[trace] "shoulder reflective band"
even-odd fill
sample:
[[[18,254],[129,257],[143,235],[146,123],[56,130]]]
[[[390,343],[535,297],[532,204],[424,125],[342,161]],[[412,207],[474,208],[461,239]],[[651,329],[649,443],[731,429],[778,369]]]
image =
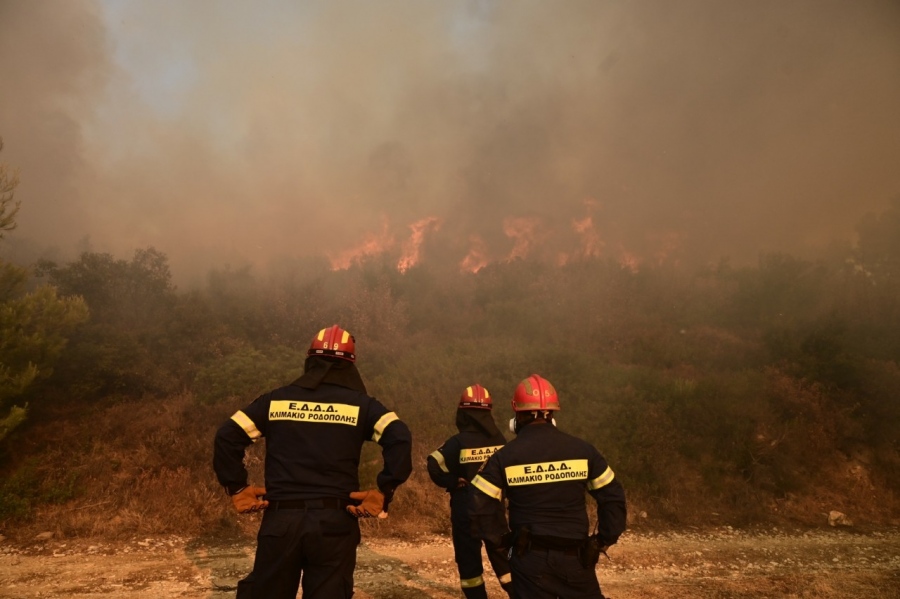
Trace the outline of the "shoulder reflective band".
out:
[[[443,472],[449,473],[449,469],[447,468],[443,454],[438,450],[429,455],[434,458]]]
[[[466,589],[484,585],[484,581],[482,575],[473,578],[460,580],[461,588]]]
[[[469,463],[478,463],[486,461],[492,454],[499,450],[503,446],[490,446],[492,447],[487,447],[464,449],[460,451],[459,460],[460,464]]]
[[[480,475],[476,475],[471,482],[473,486],[485,494],[497,500],[501,500],[502,496],[502,490],[481,477]]]
[[[606,469],[600,476],[589,481],[588,486],[589,490],[595,490],[603,487],[610,483],[614,478],[614,474],[611,468],[607,467]]]
[[[262,435],[254,423],[246,414],[241,411],[238,411],[230,418],[243,429],[253,442],[256,442]]]
[[[588,476],[588,459],[576,459],[551,462],[519,465],[506,467],[505,472],[507,484],[511,486],[559,482],[571,480],[586,480]]]
[[[359,406],[334,403],[323,403],[304,401],[276,400],[271,402],[268,416],[270,421],[281,420],[290,420],[300,422],[323,423],[336,423],[354,426],[358,423]]]
[[[388,412],[381,417],[376,423],[374,427],[374,432],[371,439],[375,442],[378,442],[389,424],[394,421],[399,420],[398,416],[393,412]]]

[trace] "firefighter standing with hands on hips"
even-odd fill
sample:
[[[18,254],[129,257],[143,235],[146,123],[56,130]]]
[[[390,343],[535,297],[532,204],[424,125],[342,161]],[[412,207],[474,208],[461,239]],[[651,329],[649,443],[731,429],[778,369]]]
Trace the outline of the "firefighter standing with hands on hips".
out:
[[[336,324],[319,332],[312,341],[302,376],[291,384],[264,394],[238,412],[218,430],[215,440],[214,467],[219,482],[227,489],[239,514],[265,509],[258,535],[258,543],[252,572],[237,584],[237,599],[295,599],[302,578],[303,599],[349,599],[353,593],[353,577],[360,534],[357,518],[384,516],[395,489],[407,480],[411,472],[411,433],[398,417],[369,395],[355,365],[355,339]],[[358,469],[362,444],[369,439],[381,445],[384,465],[376,480],[378,489],[359,491]],[[266,441],[265,488],[249,485],[243,460],[246,447],[264,437]]]
[[[470,484],[475,490],[470,513],[480,536],[510,547],[510,564],[515,592],[523,599],[603,598],[595,570],[600,554],[616,542],[626,526],[626,504],[624,490],[604,458],[591,444],[557,429],[552,413],[561,409],[557,392],[549,382],[538,375],[531,375],[517,386],[512,403],[515,414],[509,425],[518,436],[491,456]],[[508,500],[510,533],[505,534],[505,527],[496,525],[492,514],[505,494]],[[585,508],[585,490],[593,497],[597,505],[597,533],[589,535],[589,521]]]
[[[459,433],[449,439],[427,458],[427,468],[432,481],[450,493],[451,523],[455,559],[459,573],[462,590],[467,599],[487,599],[483,573],[481,550],[483,540],[472,535],[468,504],[471,496],[467,487],[487,458],[502,447],[506,441],[494,422],[491,412],[492,402],[489,392],[478,383],[466,388],[460,399],[456,414],[456,425]],[[506,551],[486,540],[485,547],[487,556],[502,587],[511,598],[515,598]],[[502,502],[495,502],[494,514],[499,526],[505,527],[505,509]]]

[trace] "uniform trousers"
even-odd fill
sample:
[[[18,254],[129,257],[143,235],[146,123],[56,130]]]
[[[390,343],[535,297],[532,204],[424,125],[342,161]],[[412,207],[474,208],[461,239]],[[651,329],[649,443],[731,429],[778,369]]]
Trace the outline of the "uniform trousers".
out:
[[[594,568],[583,568],[578,556],[566,551],[551,549],[531,549],[521,555],[514,555],[510,560],[513,588],[519,599],[603,599],[598,580]]]
[[[452,538],[455,558],[461,581],[470,581],[483,575],[483,568],[481,548],[482,540],[471,535],[471,522],[466,514],[451,513]],[[508,584],[510,569],[505,552],[489,542],[484,542],[486,554],[495,574],[503,585]],[[469,599],[480,599],[487,596],[484,585],[477,586],[463,589],[465,596]]]
[[[360,541],[360,531],[357,519],[342,509],[328,508],[269,509],[265,512],[259,531],[253,571],[238,583],[236,599],[295,599],[302,581],[303,599],[350,599],[353,593],[353,576],[355,568],[357,547]]]

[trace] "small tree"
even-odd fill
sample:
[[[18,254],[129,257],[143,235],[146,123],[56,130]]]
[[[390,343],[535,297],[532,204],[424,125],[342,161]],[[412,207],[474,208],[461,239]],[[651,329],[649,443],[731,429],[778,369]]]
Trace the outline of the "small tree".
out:
[[[84,399],[115,395],[136,397],[146,394],[165,394],[173,391],[194,372],[190,360],[183,352],[199,348],[198,342],[182,334],[189,322],[180,319],[180,300],[172,283],[166,255],[152,248],[136,250],[132,260],[118,259],[107,253],[83,252],[77,261],[61,265],[48,261],[38,262],[36,276],[44,277],[64,295],[83,297],[90,311],[91,321],[72,338],[71,346],[57,366],[53,384],[57,389],[65,387],[68,399]]]
[[[27,406],[12,405],[38,377],[47,377],[66,344],[68,335],[75,326],[87,320],[88,314],[86,305],[80,297],[58,297],[56,289],[50,286],[43,286],[30,293],[25,293],[26,270],[0,260],[0,440],[25,420]],[[15,216],[19,208],[19,202],[13,203],[14,190],[18,182],[18,174],[0,162],[0,240],[4,232],[16,228]]]
[[[5,163],[0,162],[0,240],[2,240],[6,231],[10,231],[16,228],[15,218],[21,203],[13,201],[14,191],[19,182],[18,171],[14,169],[10,169]],[[0,152],[2,152],[3,146],[2,138],[0,138]]]

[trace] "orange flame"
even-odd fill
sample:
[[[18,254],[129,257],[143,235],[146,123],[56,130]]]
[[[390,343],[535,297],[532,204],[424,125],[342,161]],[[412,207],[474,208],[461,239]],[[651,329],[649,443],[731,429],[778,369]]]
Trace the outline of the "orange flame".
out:
[[[580,252],[582,258],[595,258],[600,256],[605,245],[594,227],[593,216],[589,215],[581,219],[573,220],[572,225],[574,231],[580,235],[582,244]]]
[[[346,249],[336,254],[328,255],[332,270],[345,270],[350,268],[353,264],[361,261],[366,257],[382,254],[392,248],[395,242],[388,230],[388,221],[386,217],[382,222],[382,229],[380,233],[370,233],[366,235],[360,243],[355,246]]]
[[[619,256],[618,261],[620,265],[634,273],[638,272],[640,266],[642,261],[639,257],[633,254],[620,245],[619,252]]]
[[[561,266],[575,260],[581,260],[601,257],[606,244],[601,238],[599,233],[595,227],[593,213],[602,206],[597,200],[589,198],[583,201],[587,214],[582,218],[574,218],[571,222],[572,229],[577,235],[580,241],[578,249],[570,252],[560,252],[557,257],[557,264]]]
[[[460,270],[468,272],[475,273],[486,266],[489,262],[484,241],[478,235],[470,235],[470,251],[460,263]]]
[[[530,251],[535,237],[535,233],[540,223],[538,219],[533,217],[509,217],[503,220],[503,228],[506,235],[514,240],[514,245],[509,255],[507,256],[506,261],[511,261],[517,258],[525,258]]]
[[[420,256],[420,248],[426,233],[431,230],[438,230],[442,222],[436,217],[427,217],[409,225],[412,234],[408,241],[403,245],[403,254],[398,263],[397,267],[400,272],[404,272],[419,262]]]
[[[494,261],[508,262],[518,259],[530,258],[553,260],[560,266],[574,262],[612,256],[622,267],[634,272],[648,265],[662,265],[667,262],[678,263],[678,252],[684,239],[684,233],[669,231],[646,233],[639,249],[626,249],[623,244],[607,238],[606,229],[601,230],[595,217],[602,206],[597,200],[586,199],[583,203],[585,209],[581,217],[572,218],[567,229],[553,230],[541,218],[530,216],[508,217],[502,221],[502,229],[512,246],[505,258],[490,254],[484,239],[475,234],[469,235],[469,251],[459,263],[460,271],[476,273]],[[423,246],[427,237],[442,227],[445,221],[435,216],[428,216],[408,225],[410,233],[398,251],[396,235],[391,233],[388,218],[382,218],[380,231],[370,232],[355,245],[328,255],[332,270],[347,269],[368,257],[382,255],[395,262],[396,268],[402,273],[421,263]]]

